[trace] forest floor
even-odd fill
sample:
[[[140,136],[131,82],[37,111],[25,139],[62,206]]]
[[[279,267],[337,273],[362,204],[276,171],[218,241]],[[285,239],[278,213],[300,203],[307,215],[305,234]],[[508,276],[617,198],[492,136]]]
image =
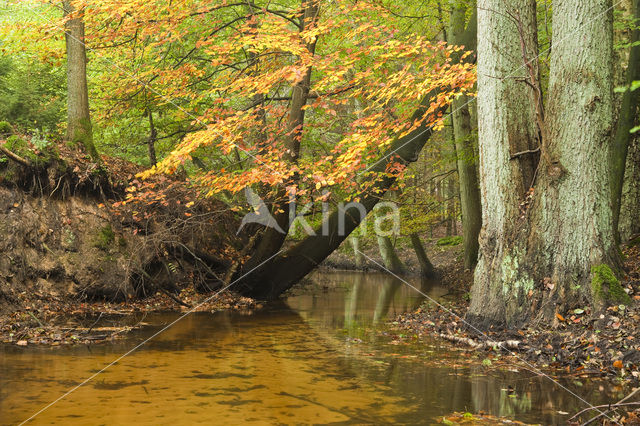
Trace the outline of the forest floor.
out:
[[[451,287],[453,292],[444,300],[426,302],[415,311],[402,314],[390,323],[391,329],[404,339],[443,339],[458,347],[466,348],[478,358],[478,362],[489,363],[495,366],[503,365],[511,367],[518,365],[528,370],[542,372],[556,377],[589,378],[607,379],[616,385],[623,385],[635,390],[634,397],[627,398],[626,403],[637,401],[640,388],[640,244],[627,246],[623,250],[626,274],[620,282],[633,300],[630,305],[612,305],[598,312],[591,312],[590,308],[576,309],[565,315],[558,314],[552,327],[535,324],[516,330],[491,330],[483,334],[472,329],[462,320],[469,304],[467,276],[460,276],[463,286],[444,279],[443,284]],[[626,419],[627,424],[640,424],[640,411],[619,414],[619,419]]]

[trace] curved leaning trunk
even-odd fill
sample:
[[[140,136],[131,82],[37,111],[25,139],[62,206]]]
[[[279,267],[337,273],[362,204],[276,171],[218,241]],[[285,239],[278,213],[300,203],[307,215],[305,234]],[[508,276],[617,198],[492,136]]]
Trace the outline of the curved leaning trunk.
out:
[[[544,114],[530,85],[516,79],[529,70],[529,75],[537,76],[535,0],[515,0],[507,5],[501,0],[485,0],[479,5],[478,56],[478,102],[481,188],[483,205],[483,227],[480,238],[480,256],[471,293],[472,300],[467,319],[481,327],[496,324],[516,326],[533,317],[550,320],[554,313],[578,305],[596,302],[596,296],[590,287],[592,267],[605,264],[616,268],[618,262],[613,230],[608,165],[612,134],[612,15],[606,11],[611,2],[596,0],[566,0],[554,2],[553,33],[558,42],[554,44],[551,59],[548,111]]]
[[[311,235],[284,252],[276,254],[252,269],[243,268],[242,274],[235,280],[234,289],[244,295],[260,299],[272,300],[290,288],[329,256],[356,229],[363,219],[358,207],[347,204],[344,212],[338,211],[331,213],[315,231],[315,235]],[[399,163],[405,166],[417,160],[420,152],[433,133],[432,128],[423,122],[421,126],[403,137],[397,138],[370,171],[383,174],[370,190],[357,196],[366,213],[370,213],[386,192],[395,182],[395,178],[383,173],[389,164]],[[420,119],[425,115],[431,100],[440,93],[437,89],[426,95],[421,105],[412,117],[413,122]],[[476,37],[475,13],[462,40],[468,40]],[[447,107],[443,107],[432,114],[445,114]]]

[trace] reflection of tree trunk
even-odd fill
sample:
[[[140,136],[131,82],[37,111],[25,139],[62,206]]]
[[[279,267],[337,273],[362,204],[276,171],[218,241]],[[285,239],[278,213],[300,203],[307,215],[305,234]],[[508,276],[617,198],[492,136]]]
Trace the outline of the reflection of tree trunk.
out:
[[[352,328],[355,322],[355,318],[357,309],[357,305],[360,287],[362,283],[363,274],[356,274],[358,275],[354,278],[352,287],[345,302],[345,308],[344,327],[348,330],[352,331]]]
[[[373,320],[374,324],[385,318],[386,318],[393,299],[399,288],[403,285],[401,281],[391,276],[389,276],[380,292],[378,293],[378,297],[374,313]]]
[[[429,259],[427,255],[423,245],[417,233],[412,233],[410,236],[411,242],[419,262],[421,269],[421,274],[426,277],[433,277],[435,274],[435,269]]]
[[[397,273],[402,273],[405,271],[405,267],[397,255],[396,251],[390,238],[385,236],[377,236],[377,240],[381,257],[386,268],[392,272]]]

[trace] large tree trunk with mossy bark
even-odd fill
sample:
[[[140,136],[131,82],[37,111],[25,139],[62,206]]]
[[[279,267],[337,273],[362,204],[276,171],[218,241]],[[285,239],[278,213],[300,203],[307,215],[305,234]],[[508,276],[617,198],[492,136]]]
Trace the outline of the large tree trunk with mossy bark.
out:
[[[608,161],[613,133],[612,60],[612,26],[611,1],[593,0],[567,0],[554,2],[553,33],[556,40],[551,55],[548,110],[543,116],[533,80],[528,85],[516,78],[526,73],[535,79],[537,72],[535,0],[518,0],[507,3],[500,0],[484,0],[478,6],[478,103],[481,189],[483,204],[483,227],[480,238],[480,257],[471,294],[472,299],[467,319],[479,327],[494,324],[517,326],[532,318],[550,321],[556,312],[587,304],[597,304],[607,296],[592,290],[592,268],[606,270],[610,265],[614,270],[620,265],[614,238],[609,179]],[[530,152],[540,148],[540,161]]]
[[[464,269],[471,269],[476,265],[478,254],[478,238],[482,224],[482,210],[475,151],[475,140],[469,105],[471,100],[467,95],[462,95],[454,100],[452,104],[452,119],[457,161],[457,167],[459,179],[460,199],[463,229],[464,259]],[[464,49],[476,52],[476,38],[472,37],[467,41],[463,40],[466,9],[464,2],[453,0],[451,4],[452,8],[449,35],[449,43],[457,45],[464,45]],[[469,22],[475,22],[474,18]]]
[[[66,140],[75,147],[82,147],[94,162],[100,162],[100,157],[94,145],[89,106],[86,66],[87,60],[86,53],[84,24],[82,18],[75,9],[71,0],[64,0],[63,5],[65,16],[70,16],[65,25],[65,36],[67,59],[67,107],[68,119]]]

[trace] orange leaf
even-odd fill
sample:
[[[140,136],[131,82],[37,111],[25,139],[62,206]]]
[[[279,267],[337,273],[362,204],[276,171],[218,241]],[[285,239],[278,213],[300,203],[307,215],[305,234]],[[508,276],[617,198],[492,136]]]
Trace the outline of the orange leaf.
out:
[[[556,314],[556,318],[560,321],[564,322],[565,320],[565,319],[561,314],[557,313]]]
[[[614,368],[621,369],[623,368],[623,364],[621,360],[616,360],[613,364]]]

